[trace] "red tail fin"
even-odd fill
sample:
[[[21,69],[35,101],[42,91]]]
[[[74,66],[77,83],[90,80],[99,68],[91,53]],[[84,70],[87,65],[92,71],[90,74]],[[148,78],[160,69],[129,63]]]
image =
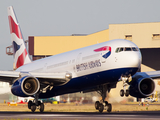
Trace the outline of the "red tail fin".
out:
[[[31,61],[31,59],[29,57],[25,44],[24,40],[22,36],[22,34],[20,28],[20,27],[17,20],[12,6],[8,7],[8,15],[10,28],[10,32],[13,46],[14,53],[14,57],[15,69],[16,69],[23,65],[27,63],[30,63]]]

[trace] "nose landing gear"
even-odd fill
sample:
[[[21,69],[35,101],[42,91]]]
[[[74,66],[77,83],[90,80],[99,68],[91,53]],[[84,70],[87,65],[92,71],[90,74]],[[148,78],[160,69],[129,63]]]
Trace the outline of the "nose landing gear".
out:
[[[130,90],[126,89],[126,85],[127,87],[132,79],[130,75],[129,77],[121,77],[121,79],[123,82],[123,89],[120,90],[120,96],[123,97],[125,95],[127,98],[129,95],[129,91]]]
[[[123,97],[125,95],[127,98],[129,95],[129,90],[127,89],[128,90],[121,89],[120,92],[120,96]]]

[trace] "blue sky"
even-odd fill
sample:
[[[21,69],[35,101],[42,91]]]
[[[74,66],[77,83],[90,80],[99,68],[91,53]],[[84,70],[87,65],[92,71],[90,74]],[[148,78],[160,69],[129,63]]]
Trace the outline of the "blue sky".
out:
[[[159,4],[160,6],[160,0],[27,0],[23,1],[17,0],[0,0],[0,14],[1,18],[0,27],[0,70],[12,70],[13,66],[13,56],[8,56],[5,51],[7,46],[11,45],[11,39],[9,29],[7,10],[7,6],[13,6],[15,11],[23,33],[25,40],[27,40],[29,36],[55,36],[77,34],[89,34],[106,29],[107,29],[109,24],[135,23],[152,22],[160,22],[160,9]]]

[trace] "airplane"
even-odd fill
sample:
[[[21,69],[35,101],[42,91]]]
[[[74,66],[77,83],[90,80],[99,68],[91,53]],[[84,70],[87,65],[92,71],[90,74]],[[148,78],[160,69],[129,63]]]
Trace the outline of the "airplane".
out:
[[[28,102],[28,107],[33,113],[38,108],[42,113],[44,110],[44,104],[38,99],[44,98],[48,98],[60,95],[77,92],[87,92],[96,91],[102,96],[102,100],[95,102],[95,109],[102,113],[105,109],[108,113],[112,111],[112,105],[104,100],[111,89],[116,88],[116,84],[120,81],[123,81],[124,88],[120,92],[120,96],[128,96],[130,95],[139,98],[143,98],[152,95],[155,89],[155,84],[153,79],[160,77],[159,71],[153,72],[138,72],[140,68],[142,59],[141,53],[137,45],[132,42],[128,40],[122,39],[117,39],[89,46],[71,51],[48,57],[34,61],[31,60],[25,45],[21,30],[14,11],[12,6],[7,7],[9,21],[10,31],[14,52],[14,62],[17,70],[11,71],[0,71],[0,81],[8,82],[12,85],[11,92],[15,95],[21,97],[34,97],[34,100]],[[130,86],[125,90],[125,84]]]

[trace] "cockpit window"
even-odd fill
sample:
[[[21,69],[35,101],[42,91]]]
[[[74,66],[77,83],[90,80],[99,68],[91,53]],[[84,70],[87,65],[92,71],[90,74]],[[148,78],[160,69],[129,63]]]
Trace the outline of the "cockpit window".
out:
[[[138,48],[136,47],[128,47],[122,48],[124,47],[122,47],[116,48],[116,52],[115,50],[116,53],[124,51],[138,51]]]
[[[125,50],[123,51],[131,51],[133,50],[129,47],[125,47]]]
[[[138,51],[138,48],[134,47],[132,47],[133,52],[134,51]]]
[[[115,52],[118,53],[119,52],[119,48],[117,48]]]
[[[119,52],[123,51],[124,49],[125,48],[120,48]]]

